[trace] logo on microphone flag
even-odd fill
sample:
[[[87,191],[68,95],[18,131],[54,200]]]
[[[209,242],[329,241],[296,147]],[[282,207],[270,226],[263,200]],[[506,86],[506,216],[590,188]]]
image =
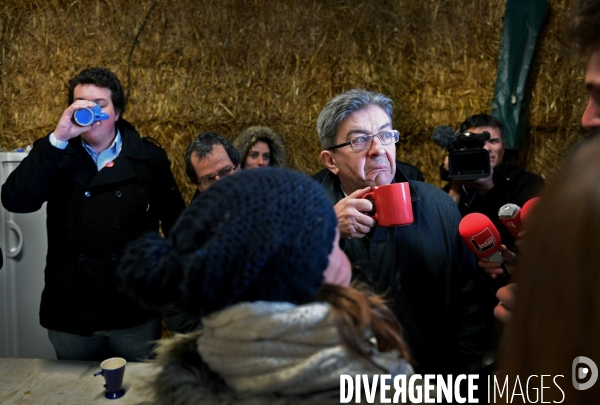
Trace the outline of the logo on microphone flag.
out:
[[[487,251],[495,246],[496,240],[491,230],[487,226],[483,231],[473,236],[470,240],[472,244],[479,253],[482,253]]]

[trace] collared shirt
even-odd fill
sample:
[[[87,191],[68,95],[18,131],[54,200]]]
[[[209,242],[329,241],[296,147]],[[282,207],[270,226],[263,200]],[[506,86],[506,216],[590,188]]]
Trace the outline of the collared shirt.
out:
[[[114,161],[119,154],[122,148],[122,141],[120,131],[117,129],[117,134],[111,146],[105,150],[99,153],[93,150],[91,146],[82,139],[82,144],[84,148],[92,158],[97,167],[98,171],[105,167],[108,163]],[[52,132],[49,137],[49,140],[52,145],[60,149],[64,149],[68,146],[68,141],[61,141],[56,138]]]

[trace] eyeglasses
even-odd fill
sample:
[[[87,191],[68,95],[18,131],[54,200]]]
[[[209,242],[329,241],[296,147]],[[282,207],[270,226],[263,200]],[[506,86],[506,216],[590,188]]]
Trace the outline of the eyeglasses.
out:
[[[230,166],[224,168],[217,173],[213,175],[204,177],[198,180],[198,184],[202,186],[203,188],[207,188],[213,183],[217,180],[216,177],[222,178],[227,176],[235,172],[236,168],[235,166]]]
[[[349,142],[344,143],[327,148],[329,150],[340,148],[345,146],[350,145],[354,151],[359,151],[367,149],[371,147],[374,137],[377,137],[380,141],[382,145],[389,145],[398,142],[400,134],[398,130],[391,130],[382,132],[372,135],[362,135],[351,138]]]

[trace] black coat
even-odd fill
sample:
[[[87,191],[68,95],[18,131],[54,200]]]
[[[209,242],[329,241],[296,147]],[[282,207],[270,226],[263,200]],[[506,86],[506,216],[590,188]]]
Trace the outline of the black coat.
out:
[[[47,200],[47,221],[48,249],[45,272],[45,287],[42,294],[40,321],[44,328],[88,336],[94,331],[130,328],[146,321],[152,315],[130,300],[119,284],[115,272],[119,258],[126,243],[147,231],[158,230],[160,224],[164,233],[168,232],[185,206],[170,169],[170,163],[164,150],[151,141],[140,137],[136,130],[123,119],[116,123],[122,135],[122,149],[113,166],[98,170],[90,155],[84,150],[80,137],[71,139],[66,149],[62,150],[51,145],[47,136],[35,142],[31,152],[11,174],[2,188],[2,203],[9,211],[23,213],[37,211]]]
[[[410,182],[414,222],[408,226],[390,227],[375,226],[369,234],[362,238],[340,239],[340,245],[352,263],[353,279],[371,286],[375,293],[384,295],[388,305],[400,322],[415,364],[415,372],[422,374],[457,374],[466,373],[469,367],[479,362],[484,352],[489,349],[489,331],[485,329],[482,284],[483,271],[477,267],[475,256],[469,251],[459,235],[458,227],[461,217],[454,201],[439,188],[423,182],[410,180],[397,167],[394,182]],[[321,183],[334,205],[344,197],[339,177],[330,172],[323,179]]]

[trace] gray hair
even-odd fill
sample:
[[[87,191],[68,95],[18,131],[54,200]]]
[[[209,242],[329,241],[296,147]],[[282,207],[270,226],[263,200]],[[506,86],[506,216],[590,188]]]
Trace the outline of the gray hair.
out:
[[[356,88],[340,94],[336,96],[330,101],[326,105],[320,114],[317,120],[317,129],[323,150],[327,149],[335,145],[338,128],[344,119],[354,112],[365,109],[372,105],[379,107],[387,114],[391,123],[393,115],[393,103],[391,99],[381,93],[373,92]]]

